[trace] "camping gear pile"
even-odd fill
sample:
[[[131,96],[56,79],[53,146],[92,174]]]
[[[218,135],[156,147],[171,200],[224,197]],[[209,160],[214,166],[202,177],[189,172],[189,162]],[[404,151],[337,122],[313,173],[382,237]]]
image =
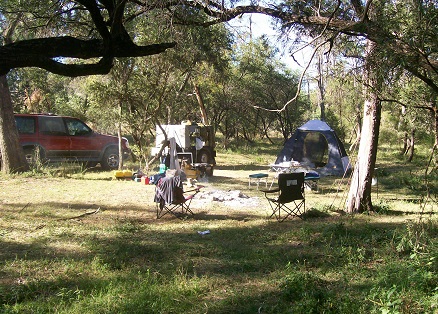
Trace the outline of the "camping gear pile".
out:
[[[156,140],[155,147],[152,148],[151,153],[152,155],[156,155],[162,151],[162,144],[173,139],[177,152],[182,154],[191,155],[190,164],[209,177],[213,175],[213,170],[216,164],[215,135],[213,126],[200,123],[193,123],[189,121],[184,121],[179,125],[156,125]],[[166,147],[164,153],[167,154],[167,149]]]

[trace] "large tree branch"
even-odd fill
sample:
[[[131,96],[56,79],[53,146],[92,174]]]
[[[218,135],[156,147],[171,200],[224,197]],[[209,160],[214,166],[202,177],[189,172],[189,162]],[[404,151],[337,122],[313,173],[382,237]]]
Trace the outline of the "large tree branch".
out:
[[[119,38],[125,40],[128,38],[130,38],[125,29],[123,23],[123,17],[127,0],[122,0],[115,8],[114,12],[112,15],[111,34],[113,38]]]
[[[349,32],[360,33],[363,29],[362,25],[358,22],[341,20],[330,17],[318,16],[310,16],[297,14],[285,11],[279,8],[273,7],[265,7],[257,5],[239,6],[231,9],[217,10],[213,7],[201,4],[197,1],[185,1],[183,0],[179,1],[203,11],[207,15],[213,18],[212,20],[205,22],[195,22],[191,21],[186,24],[205,26],[209,26],[220,23],[230,21],[235,18],[242,15],[256,13],[270,16],[282,20],[285,26],[290,26],[294,24],[299,24],[303,26],[320,26],[335,30],[343,29]]]
[[[67,36],[65,37],[43,38],[16,42],[5,46],[0,46],[0,75],[5,74],[11,69],[25,67],[39,67],[60,75],[72,76],[76,76],[108,73],[111,67],[113,57],[142,57],[161,53],[175,46],[175,42],[155,44],[144,46],[138,46],[130,42],[113,42],[113,52],[112,56],[105,55],[105,45],[103,40],[94,39],[92,40],[82,40]],[[94,58],[103,58],[99,61],[91,64],[68,64],[61,62],[68,58],[73,58],[86,60]]]
[[[108,26],[101,14],[101,11],[97,5],[96,1],[92,0],[77,0],[77,2],[84,6],[87,10],[89,12],[94,24],[96,27],[101,37],[103,38],[104,42],[108,43],[110,41],[111,37],[108,27]],[[109,10],[108,7],[107,10]]]

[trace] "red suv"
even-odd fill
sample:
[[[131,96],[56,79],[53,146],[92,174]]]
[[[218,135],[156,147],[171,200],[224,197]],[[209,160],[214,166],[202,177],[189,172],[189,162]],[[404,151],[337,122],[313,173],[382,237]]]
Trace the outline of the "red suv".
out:
[[[24,150],[28,162],[34,162],[37,151],[40,159],[55,162],[63,161],[82,162],[90,166],[95,166],[99,162],[104,170],[118,169],[119,162],[118,143],[118,138],[114,136],[100,134],[94,131],[79,119],[71,117],[53,115],[51,114],[15,114],[15,119],[19,134],[21,144]],[[124,160],[128,158],[130,153],[129,146],[127,139],[123,138],[122,144]]]

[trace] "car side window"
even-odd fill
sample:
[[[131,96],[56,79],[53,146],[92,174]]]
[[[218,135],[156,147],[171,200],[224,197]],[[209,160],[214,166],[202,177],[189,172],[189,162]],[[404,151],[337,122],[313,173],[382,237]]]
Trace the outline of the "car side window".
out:
[[[40,133],[47,135],[53,135],[62,136],[67,135],[66,129],[63,121],[62,117],[48,117],[43,116],[39,117],[39,123]]]
[[[69,136],[84,136],[89,135],[93,132],[92,131],[86,124],[81,121],[76,119],[66,118],[66,123],[68,131]]]
[[[35,119],[32,117],[17,117],[16,115],[15,120],[16,124],[19,134],[34,134],[35,132]]]

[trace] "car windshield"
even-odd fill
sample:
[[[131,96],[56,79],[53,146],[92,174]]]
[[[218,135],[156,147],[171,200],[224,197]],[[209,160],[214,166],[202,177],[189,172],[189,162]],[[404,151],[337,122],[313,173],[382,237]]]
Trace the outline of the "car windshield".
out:
[[[81,121],[76,119],[66,118],[66,123],[69,135],[74,136],[81,136],[88,135],[92,133],[92,131],[86,124]]]

